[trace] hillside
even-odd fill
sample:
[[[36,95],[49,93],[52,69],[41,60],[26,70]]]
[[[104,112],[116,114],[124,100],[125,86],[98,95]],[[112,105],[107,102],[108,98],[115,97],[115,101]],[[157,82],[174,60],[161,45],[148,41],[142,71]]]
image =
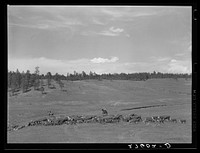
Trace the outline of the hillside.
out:
[[[108,125],[90,124],[76,125],[65,125],[53,127],[32,127],[13,132],[8,133],[8,141],[11,142],[128,142],[158,142],[164,142],[168,141],[173,142],[191,142],[191,80],[180,79],[176,80],[172,79],[152,79],[145,81],[113,80],[114,81],[106,80],[99,81],[95,80],[69,81],[63,81],[65,91],[61,91],[58,84],[55,82],[51,83],[55,85],[56,89],[48,89],[45,85],[45,90],[46,94],[41,94],[41,92],[32,90],[26,93],[20,93],[16,96],[8,97],[8,120],[9,124],[20,124],[45,116],[47,116],[49,111],[53,112],[56,115],[60,114],[73,115],[96,115],[101,114],[101,108],[106,108],[109,114],[124,114],[137,113],[143,117],[159,115],[170,115],[174,118],[181,119],[186,119],[187,123],[183,125],[175,124],[168,124],[155,127],[148,125],[141,124],[135,125],[122,124]],[[147,106],[156,106],[154,107],[145,107]],[[133,109],[139,107],[141,109]],[[179,130],[181,128],[184,130]]]

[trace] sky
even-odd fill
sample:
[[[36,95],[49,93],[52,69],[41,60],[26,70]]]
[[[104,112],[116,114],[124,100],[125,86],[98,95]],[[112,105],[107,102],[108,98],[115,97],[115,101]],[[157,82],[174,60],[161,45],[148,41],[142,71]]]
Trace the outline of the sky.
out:
[[[107,73],[124,73],[147,72],[179,73],[192,73],[191,63],[192,45],[192,7],[186,6],[94,6],[31,6],[15,6],[9,5],[8,10],[8,70],[15,71],[18,69],[25,72],[29,70],[33,73],[37,65],[41,74],[46,74],[47,72],[63,74],[85,71],[87,74],[91,71],[98,74]]]

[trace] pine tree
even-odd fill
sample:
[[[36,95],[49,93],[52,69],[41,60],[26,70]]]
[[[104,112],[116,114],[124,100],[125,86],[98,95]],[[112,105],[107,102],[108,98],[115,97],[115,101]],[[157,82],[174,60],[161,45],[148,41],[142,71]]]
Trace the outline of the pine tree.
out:
[[[42,87],[44,84],[43,78],[41,78],[40,81],[40,86]]]
[[[60,79],[59,81],[59,85],[61,90],[63,90],[64,84]]]
[[[51,79],[52,77],[51,72],[48,72],[46,75],[47,77],[47,81],[48,89],[51,84]]]
[[[21,85],[22,91],[23,93],[27,91],[28,87],[28,84],[27,79],[25,75],[22,76]]]
[[[15,73],[16,77],[15,75],[16,79],[16,88],[20,88],[21,82],[21,75],[18,69],[16,71],[16,75]]]
[[[10,78],[11,84],[10,82],[11,87],[10,85],[11,89],[11,95],[13,96],[18,85],[17,84],[17,76],[15,72],[14,71],[11,75],[11,80]]]
[[[25,75],[25,77],[27,81],[28,89],[30,86],[30,79],[31,75],[29,70],[28,69]]]
[[[37,67],[39,66],[35,67],[35,76],[34,89],[37,90],[38,90],[40,82],[39,84],[39,67]]]
[[[11,88],[11,85],[12,81],[11,83],[12,77],[12,72],[10,70],[8,73],[8,88]]]

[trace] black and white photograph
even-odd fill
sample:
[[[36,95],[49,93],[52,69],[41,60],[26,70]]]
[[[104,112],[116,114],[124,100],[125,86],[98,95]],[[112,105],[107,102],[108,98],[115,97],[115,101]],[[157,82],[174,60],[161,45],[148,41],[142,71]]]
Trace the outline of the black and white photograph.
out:
[[[7,12],[8,61],[7,74],[8,78],[7,85],[7,143],[59,143],[74,144],[85,143],[90,144],[97,143],[127,143],[131,144],[138,143],[192,143],[192,24],[192,6],[186,6],[110,5],[7,5]]]

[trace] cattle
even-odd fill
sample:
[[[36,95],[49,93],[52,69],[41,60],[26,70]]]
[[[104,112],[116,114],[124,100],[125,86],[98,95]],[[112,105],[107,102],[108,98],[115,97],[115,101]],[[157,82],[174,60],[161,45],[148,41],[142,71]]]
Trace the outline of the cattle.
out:
[[[53,114],[50,110],[48,113],[49,116],[54,116],[54,112]]]
[[[155,123],[155,120],[151,117],[146,117],[144,121],[144,123]]]
[[[185,122],[186,124],[186,120],[184,119],[180,119],[180,121],[179,119],[180,123],[184,124]]]
[[[164,123],[164,119],[162,118],[159,117],[161,116],[152,116],[152,118],[155,122],[160,123]]]
[[[159,117],[162,121],[170,121],[171,117],[167,115],[163,115]]]
[[[177,123],[177,119],[170,119],[170,122],[175,123]]]
[[[142,120],[141,116],[136,116],[132,118],[129,120],[129,123],[137,123],[142,122]]]

